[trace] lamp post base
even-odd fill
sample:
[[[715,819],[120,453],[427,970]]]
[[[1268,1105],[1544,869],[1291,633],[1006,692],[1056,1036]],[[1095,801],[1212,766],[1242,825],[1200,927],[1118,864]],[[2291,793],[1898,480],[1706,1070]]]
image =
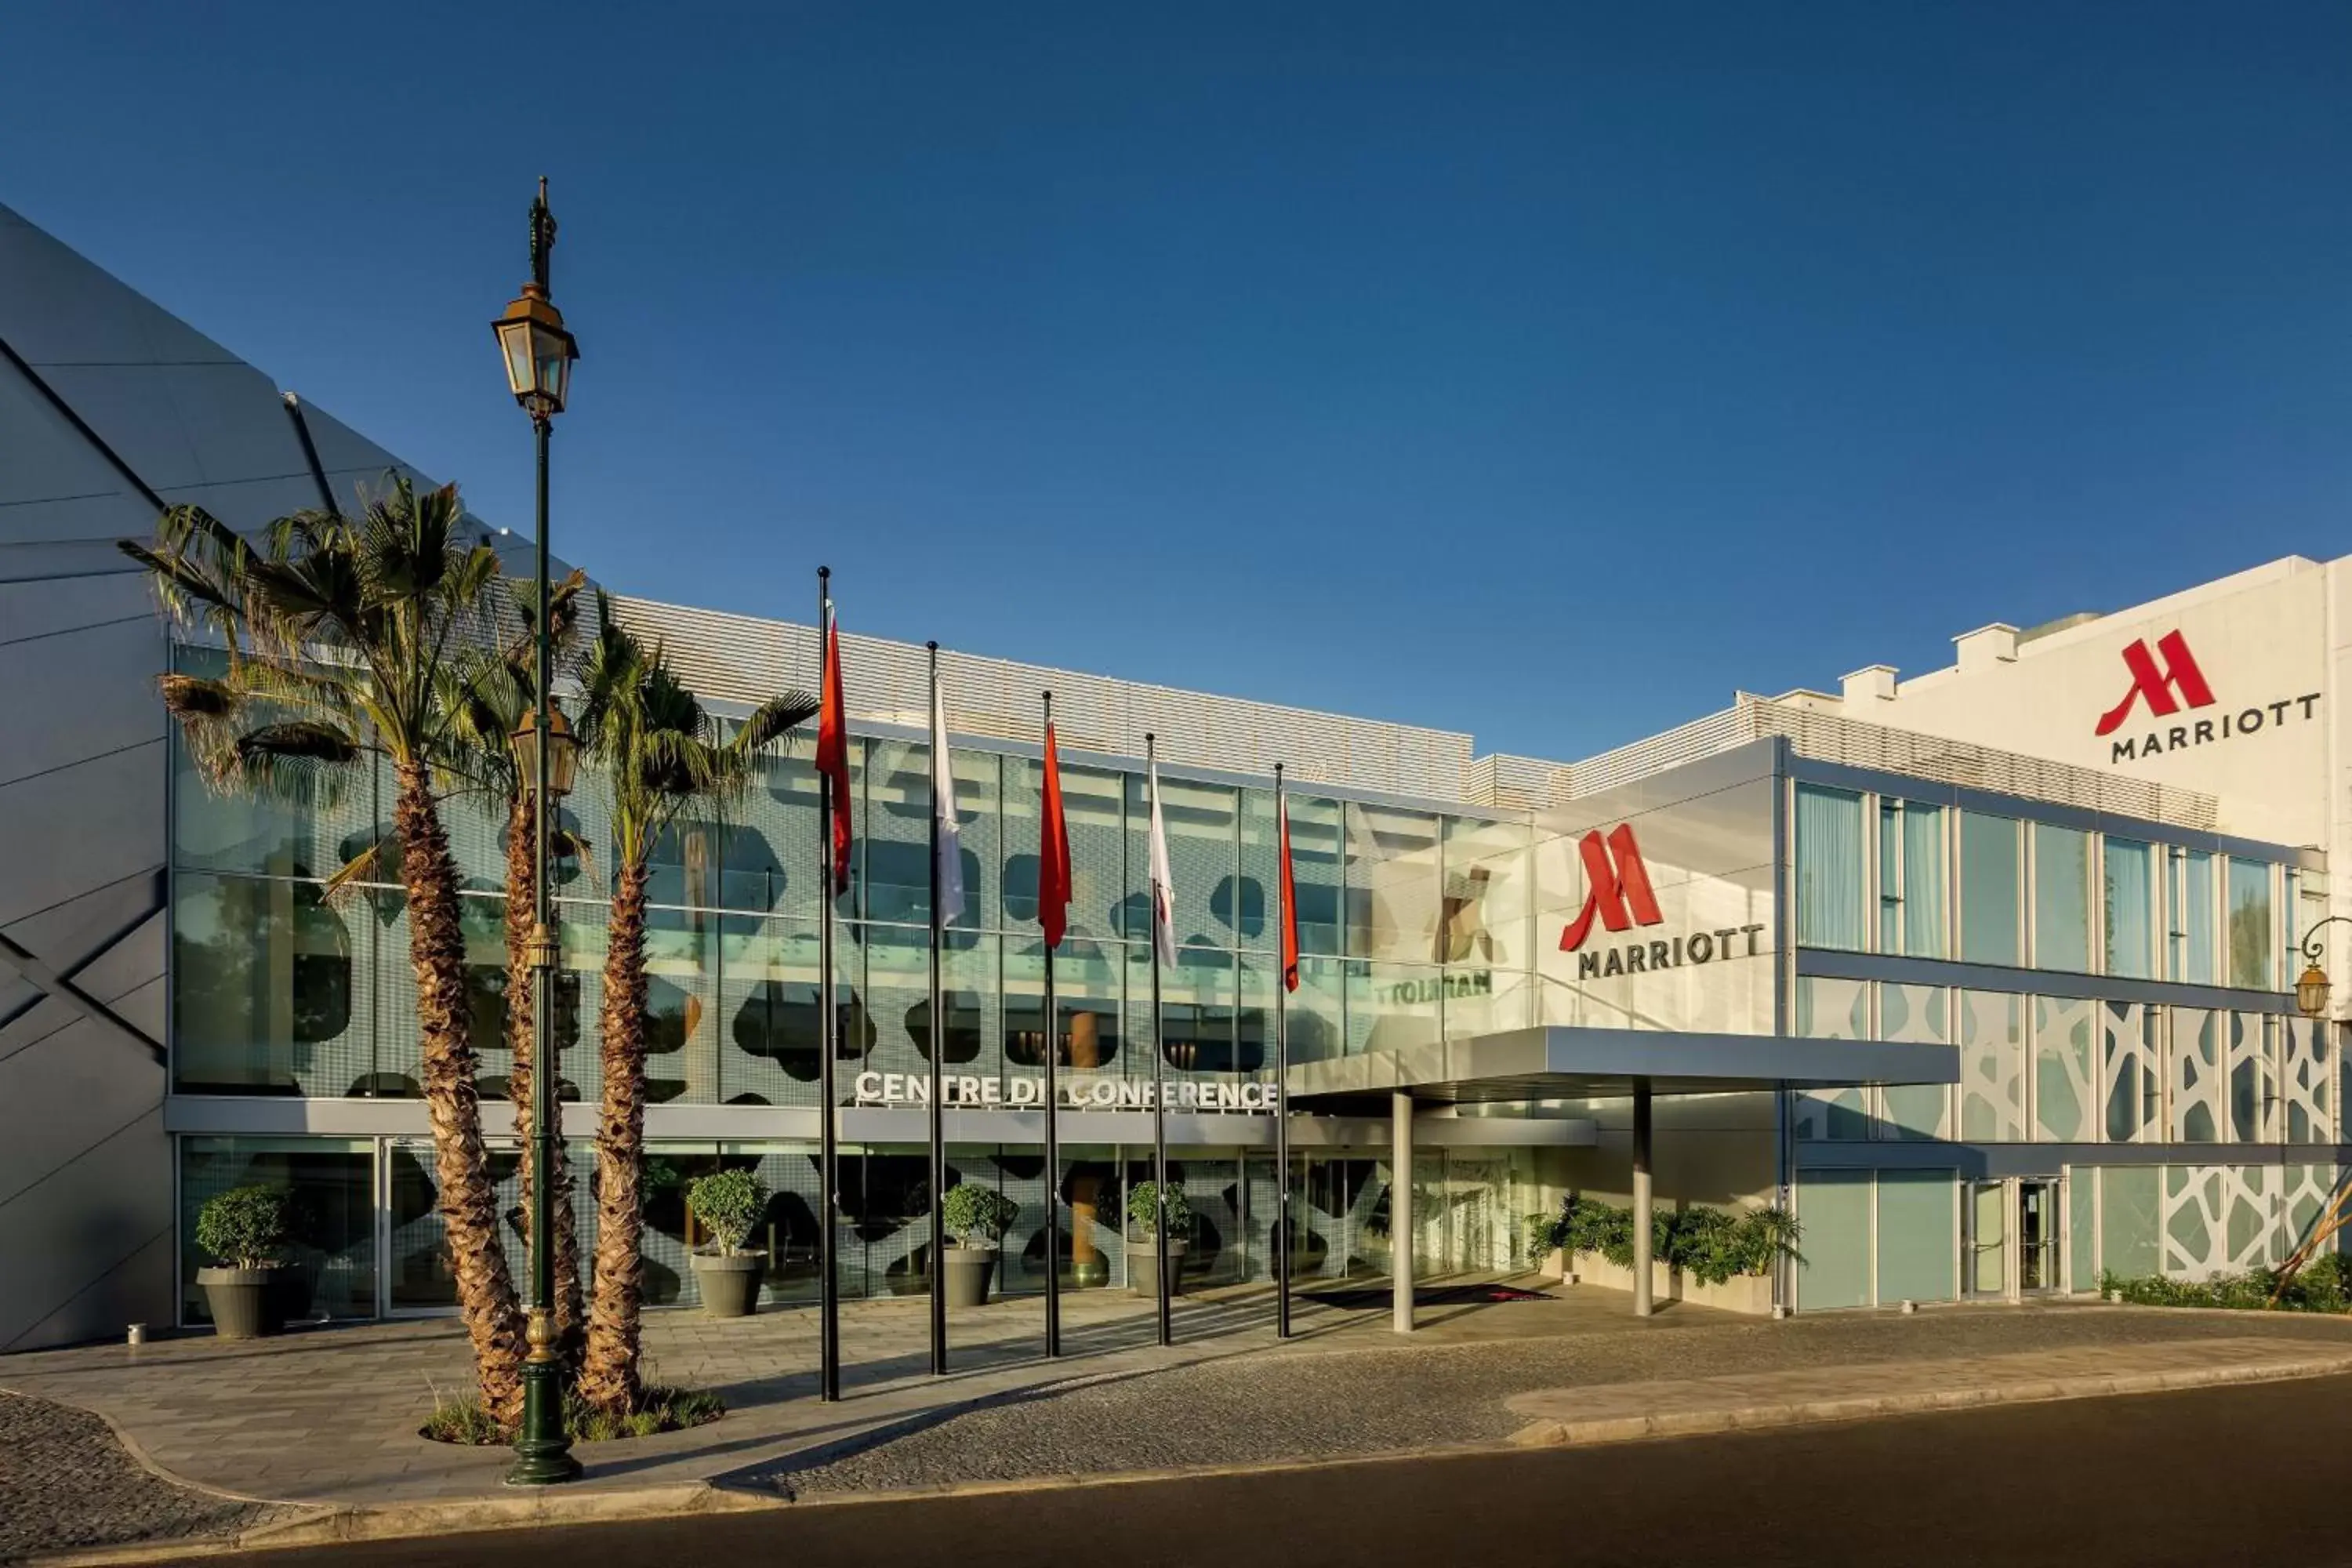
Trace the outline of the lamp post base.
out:
[[[564,1433],[562,1424],[561,1363],[552,1359],[527,1361],[522,1370],[525,1406],[519,1437],[514,1445],[517,1458],[503,1479],[509,1486],[538,1486],[557,1484],[576,1479],[584,1472],[582,1463],[571,1454],[571,1440]]]

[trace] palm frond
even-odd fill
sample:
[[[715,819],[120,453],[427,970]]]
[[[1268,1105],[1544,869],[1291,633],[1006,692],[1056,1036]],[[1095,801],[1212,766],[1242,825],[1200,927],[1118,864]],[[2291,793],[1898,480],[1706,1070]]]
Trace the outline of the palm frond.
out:
[[[156,677],[157,687],[167,711],[182,721],[230,719],[239,710],[244,700],[228,681],[176,671]]]
[[[331,726],[312,721],[296,721],[261,725],[240,735],[236,742],[240,758],[249,763],[266,759],[279,762],[303,761],[329,764],[352,763],[361,753],[361,748],[349,734]]]
[[[818,714],[821,704],[817,698],[795,689],[764,700],[736,731],[730,744],[746,753],[763,752]]]
[[[399,873],[402,846],[397,835],[387,835],[375,840],[344,863],[325,879],[322,889],[328,898],[333,899],[361,885],[396,879]]]

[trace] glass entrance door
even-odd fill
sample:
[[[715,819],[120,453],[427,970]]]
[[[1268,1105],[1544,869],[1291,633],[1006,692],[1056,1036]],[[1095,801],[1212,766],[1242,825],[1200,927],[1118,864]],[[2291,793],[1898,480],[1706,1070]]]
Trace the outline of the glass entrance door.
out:
[[[2007,1295],[2009,1287],[2008,1253],[2008,1184],[1996,1180],[1967,1183],[1963,1255],[1964,1272],[1963,1293],[1979,1297]]]
[[[2021,1179],[2017,1184],[2018,1288],[2021,1293],[2055,1290],[2063,1285],[2059,1222],[2059,1182],[2054,1179]]]

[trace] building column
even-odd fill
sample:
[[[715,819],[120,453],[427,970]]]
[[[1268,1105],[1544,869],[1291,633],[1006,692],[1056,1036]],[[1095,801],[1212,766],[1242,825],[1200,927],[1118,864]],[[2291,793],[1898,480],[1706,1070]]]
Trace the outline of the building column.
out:
[[[1390,1191],[1391,1251],[1392,1283],[1392,1329],[1399,1333],[1414,1331],[1414,1272],[1412,1252],[1413,1101],[1410,1093],[1402,1090],[1391,1093],[1391,1184]]]
[[[1632,1173],[1634,1316],[1646,1317],[1653,1313],[1653,1261],[1654,1214],[1652,1167],[1653,1100],[1651,1081],[1644,1078],[1635,1079],[1633,1091]]]

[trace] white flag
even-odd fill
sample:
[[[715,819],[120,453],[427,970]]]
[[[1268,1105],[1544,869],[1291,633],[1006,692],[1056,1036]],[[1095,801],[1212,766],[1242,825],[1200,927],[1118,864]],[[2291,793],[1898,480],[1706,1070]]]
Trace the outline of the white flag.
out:
[[[1173,889],[1166,841],[1156,763],[1152,762],[1150,771],[1150,887],[1152,907],[1152,935],[1157,962],[1172,967],[1178,960],[1173,921]]]
[[[930,733],[931,781],[938,857],[936,879],[939,890],[938,922],[942,929],[961,916],[964,905],[958,810],[941,685],[934,668]]]

